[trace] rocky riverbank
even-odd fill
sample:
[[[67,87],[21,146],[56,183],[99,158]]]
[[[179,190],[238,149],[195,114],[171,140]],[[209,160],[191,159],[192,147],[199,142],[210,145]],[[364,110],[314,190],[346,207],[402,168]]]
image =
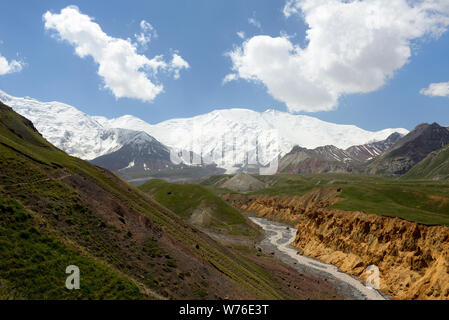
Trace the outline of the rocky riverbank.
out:
[[[310,274],[318,279],[331,285],[335,288],[339,296],[344,299],[357,300],[382,300],[387,298],[377,291],[366,287],[358,280],[354,277],[339,271],[337,267],[320,262],[320,261],[297,254],[297,250],[290,245],[296,236],[297,230],[285,224],[260,218],[252,217],[250,219],[265,230],[265,237],[259,244],[260,248],[265,252],[274,256],[303,273]],[[296,286],[302,286],[299,282]]]

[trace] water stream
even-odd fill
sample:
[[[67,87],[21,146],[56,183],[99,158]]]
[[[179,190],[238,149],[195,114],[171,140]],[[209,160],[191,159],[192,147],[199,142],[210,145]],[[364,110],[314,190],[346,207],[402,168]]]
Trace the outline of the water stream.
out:
[[[297,230],[284,224],[260,218],[250,217],[252,221],[264,229],[266,237],[260,244],[270,244],[272,249],[277,249],[276,256],[285,262],[293,262],[293,266],[302,271],[307,271],[319,276],[321,278],[327,279],[334,283],[340,290],[346,298],[374,300],[382,300],[387,299],[378,291],[367,287],[358,279],[348,274],[342,272],[335,266],[323,263],[314,259],[297,254],[298,251],[289,244],[296,238]]]

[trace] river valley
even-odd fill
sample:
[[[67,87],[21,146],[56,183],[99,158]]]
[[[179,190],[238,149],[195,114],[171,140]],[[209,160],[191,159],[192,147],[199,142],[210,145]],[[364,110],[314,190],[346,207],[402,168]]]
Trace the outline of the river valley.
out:
[[[265,236],[259,245],[262,250],[267,253],[275,256],[279,259],[295,268],[301,272],[312,274],[323,281],[328,282],[334,286],[339,294],[346,299],[369,300],[383,300],[388,298],[377,290],[366,287],[364,284],[354,277],[338,270],[335,266],[323,263],[317,260],[297,254],[298,250],[290,245],[295,239],[297,230],[285,224],[255,217],[250,217],[251,220],[265,231]]]

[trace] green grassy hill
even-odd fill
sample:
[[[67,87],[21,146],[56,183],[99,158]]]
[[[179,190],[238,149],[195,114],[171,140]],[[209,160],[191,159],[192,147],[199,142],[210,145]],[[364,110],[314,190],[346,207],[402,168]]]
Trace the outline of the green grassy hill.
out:
[[[439,150],[435,151],[431,153],[424,159],[413,167],[403,178],[406,179],[424,179],[445,180],[449,180],[449,145]]]
[[[278,196],[286,196],[301,195],[316,189],[327,187],[338,188],[342,189],[340,196],[343,200],[330,207],[350,211],[362,211],[400,218],[425,224],[440,224],[449,225],[449,181],[409,180],[403,180],[351,174],[305,174],[301,175],[287,174],[280,174],[275,176],[260,176],[259,179],[265,182],[273,183],[271,187],[254,192],[249,195],[256,194]],[[211,177],[207,182],[215,181]],[[223,189],[218,191],[222,193]]]
[[[193,224],[212,232],[221,234],[237,236],[245,236],[253,238],[257,236],[258,232],[256,228],[237,210],[230,206],[212,192],[203,186],[190,184],[176,184],[157,179],[147,181],[144,185],[139,187],[140,190],[152,196],[155,200]]]
[[[34,128],[31,122],[15,113],[0,102],[0,298],[47,299],[114,299],[173,298],[207,299],[228,297],[232,299],[245,298],[280,299],[289,297],[279,286],[280,280],[233,250],[222,245],[189,224],[182,218],[108,171],[66,154],[48,143]],[[81,290],[65,290],[65,267],[72,264],[79,266],[81,273]]]

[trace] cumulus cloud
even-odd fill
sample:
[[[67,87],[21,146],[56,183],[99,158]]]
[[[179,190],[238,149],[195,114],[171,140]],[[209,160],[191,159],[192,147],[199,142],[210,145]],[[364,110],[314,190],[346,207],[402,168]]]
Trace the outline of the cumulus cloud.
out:
[[[150,59],[143,55],[137,53],[137,45],[128,40],[112,37],[106,34],[96,22],[91,17],[80,12],[76,6],[69,6],[56,13],[46,12],[43,16],[46,30],[53,30],[58,38],[71,44],[75,49],[75,53],[82,58],[90,56],[98,65],[98,74],[104,79],[104,87],[111,90],[116,98],[134,98],[146,102],[150,102],[163,91],[163,85],[156,82],[159,71],[174,72],[175,78],[179,78],[179,70],[182,69],[175,58],[169,63],[165,61],[163,55],[159,55]],[[147,29],[149,25],[143,21],[140,25]]]
[[[19,72],[22,70],[24,65],[23,62],[15,60],[8,61],[4,56],[0,54],[0,75],[5,75],[11,73]]]
[[[287,36],[274,37],[263,35],[254,36],[228,53],[233,63],[233,76],[227,75],[228,80],[240,78],[264,84],[271,95],[278,100],[285,102],[291,112],[307,111],[312,112],[331,110],[337,108],[339,98],[344,94],[366,93],[378,90],[401,68],[411,60],[413,41],[426,36],[438,37],[445,32],[449,22],[449,3],[445,0],[422,0],[418,1],[396,0],[372,0],[366,1],[344,0],[288,0],[284,8],[285,17],[296,16],[303,18],[307,26],[305,47],[295,44]]]
[[[420,93],[427,96],[432,97],[449,97],[449,82],[444,82],[440,83],[434,83],[430,84],[428,88],[420,90]]]
[[[156,39],[158,36],[156,29],[148,22],[144,20],[143,19],[140,23],[140,27],[141,31],[139,34],[135,34],[134,36],[136,40],[142,47],[146,48],[149,43],[150,43],[152,39]]]

